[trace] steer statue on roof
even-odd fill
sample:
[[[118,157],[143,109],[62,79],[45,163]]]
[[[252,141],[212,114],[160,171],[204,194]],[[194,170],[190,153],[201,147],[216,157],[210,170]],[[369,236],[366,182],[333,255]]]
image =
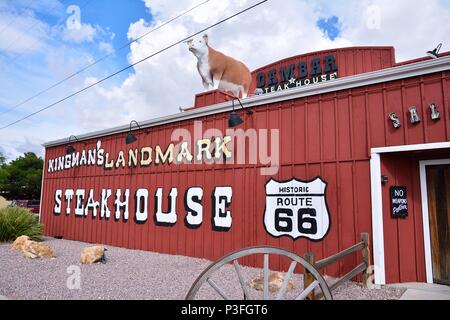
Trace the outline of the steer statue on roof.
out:
[[[189,50],[198,58],[197,67],[198,71],[202,79],[205,90],[212,88],[232,92],[234,96],[239,97],[239,93],[243,99],[247,97],[252,78],[249,69],[245,64],[230,57],[210,47],[208,43],[208,35],[204,34],[202,38],[196,39],[191,39],[185,42],[189,45]]]

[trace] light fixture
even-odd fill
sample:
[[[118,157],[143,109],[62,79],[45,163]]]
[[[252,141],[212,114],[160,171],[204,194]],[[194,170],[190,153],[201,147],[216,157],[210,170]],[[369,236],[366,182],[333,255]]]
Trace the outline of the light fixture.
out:
[[[384,184],[388,183],[389,180],[388,177],[389,176],[383,175],[381,177],[381,183]]]
[[[134,123],[139,127],[137,128],[141,129],[137,121],[133,120],[130,123],[130,128],[128,133],[127,134],[125,141],[127,145],[130,144],[135,143],[133,142],[137,141],[137,137],[133,134],[131,130],[132,130],[132,124]]]
[[[261,88],[256,88],[254,94],[256,95],[260,95],[264,93],[264,90]]]
[[[235,109],[234,100],[237,99],[242,109],[244,109],[248,115],[254,114],[253,113],[253,111],[249,109],[245,110],[239,98],[237,97],[232,96],[233,99],[232,102],[233,111],[232,111],[228,120],[228,127],[231,128],[238,126],[244,122],[240,116],[235,112]]]
[[[442,43],[440,43],[436,48],[431,51],[427,51],[427,55],[435,59],[438,58],[438,54],[442,46]]]
[[[69,139],[68,143],[69,143],[66,148],[66,153],[67,155],[72,154],[76,151],[75,149],[70,142],[72,137],[76,139],[75,140],[79,142],[79,141],[76,136],[73,135],[69,137]]]

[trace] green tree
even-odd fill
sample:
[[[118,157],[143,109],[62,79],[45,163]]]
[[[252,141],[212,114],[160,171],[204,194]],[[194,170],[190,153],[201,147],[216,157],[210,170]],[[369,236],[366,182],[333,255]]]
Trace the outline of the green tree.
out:
[[[0,167],[0,194],[9,200],[20,199],[40,199],[41,185],[43,162],[42,158],[38,157],[33,152],[28,152],[7,164]]]
[[[0,169],[6,162],[6,158],[0,151]]]

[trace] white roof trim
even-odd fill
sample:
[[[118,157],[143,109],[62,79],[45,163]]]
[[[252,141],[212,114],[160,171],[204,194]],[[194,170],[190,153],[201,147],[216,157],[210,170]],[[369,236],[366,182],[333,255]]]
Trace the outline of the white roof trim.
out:
[[[402,79],[417,76],[450,70],[450,56],[445,56],[440,58],[423,61],[357,75],[332,80],[318,84],[284,90],[277,92],[264,94],[256,96],[252,96],[242,100],[242,103],[245,108],[250,108],[262,105],[300,98],[369,85]],[[180,121],[226,112],[232,110],[232,103],[230,101],[209,106],[193,109],[189,111],[162,117],[150,120],[138,122],[141,128],[147,128]],[[125,125],[81,135],[77,135],[78,140],[83,140],[101,137],[114,134],[127,132],[129,129],[129,124]],[[44,147],[48,147],[66,144],[68,143],[68,137],[43,144]]]

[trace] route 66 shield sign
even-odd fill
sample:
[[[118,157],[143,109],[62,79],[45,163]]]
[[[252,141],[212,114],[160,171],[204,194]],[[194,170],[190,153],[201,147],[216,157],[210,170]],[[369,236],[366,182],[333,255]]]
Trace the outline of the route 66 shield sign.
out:
[[[265,187],[266,191],[266,206],[264,218],[264,224],[268,233],[275,237],[285,236],[289,236],[295,239],[302,237],[317,241],[323,239],[329,230],[330,222],[329,212],[326,202],[326,190],[327,184],[319,176],[313,180],[309,181],[302,181],[294,178],[288,181],[277,181],[272,179],[267,182]]]

